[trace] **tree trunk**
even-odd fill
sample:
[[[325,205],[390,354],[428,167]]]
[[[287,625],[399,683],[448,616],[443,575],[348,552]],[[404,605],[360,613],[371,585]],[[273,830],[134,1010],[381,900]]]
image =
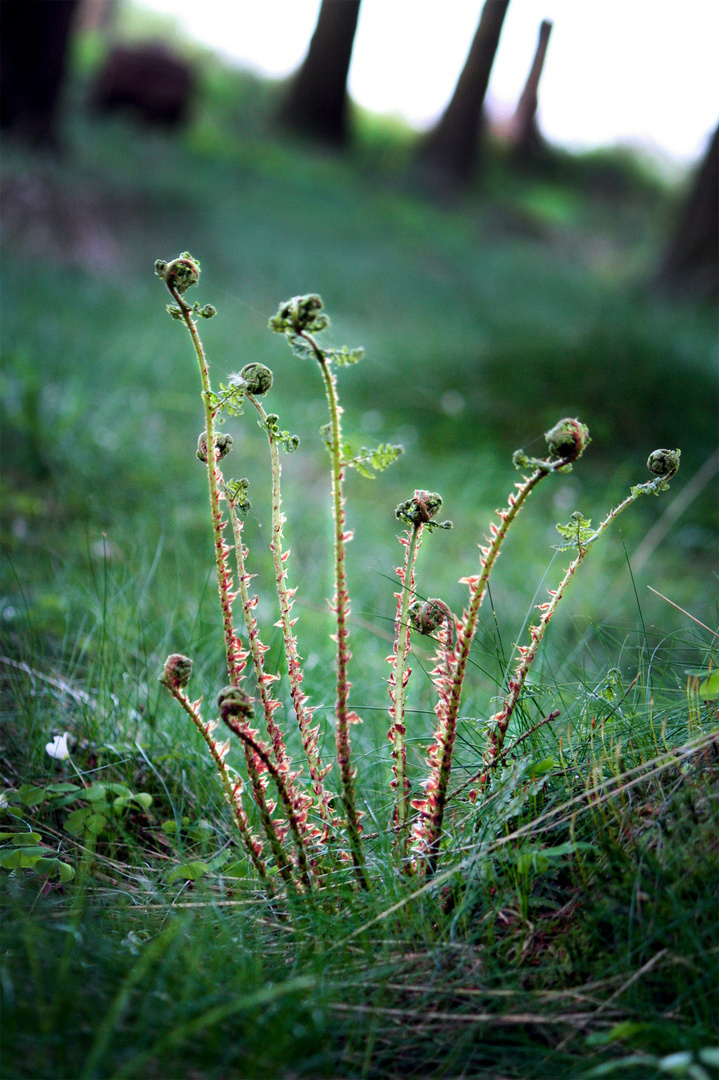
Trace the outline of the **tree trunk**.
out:
[[[0,127],[28,143],[53,148],[56,144],[57,109],[77,0],[0,0]]]
[[[109,35],[117,19],[119,4],[119,0],[81,0],[77,24],[79,30],[95,32],[105,37]]]
[[[290,85],[288,93],[279,113],[280,122],[293,132],[340,147],[347,142],[347,117],[348,109],[347,80],[361,0],[323,0],[315,30],[305,59]]]
[[[698,169],[677,229],[658,275],[657,282],[662,289],[711,299],[719,296],[719,125],[715,130],[704,158]]]
[[[469,180],[476,166],[484,100],[509,0],[486,0],[468,56],[457,83],[453,96],[438,123],[425,138],[419,152],[419,166],[436,181],[452,186],[464,184]]]
[[[539,132],[536,120],[538,101],[538,89],[553,23],[547,19],[541,22],[537,46],[531,69],[510,125],[510,140],[515,158],[520,162],[528,162],[534,159],[541,153],[543,142]]]

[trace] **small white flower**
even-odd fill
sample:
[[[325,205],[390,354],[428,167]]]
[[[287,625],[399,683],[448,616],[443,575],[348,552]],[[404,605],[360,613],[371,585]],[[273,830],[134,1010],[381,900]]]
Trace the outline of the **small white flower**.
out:
[[[6,808],[9,804],[9,800],[6,791],[0,791],[0,808]]]
[[[55,736],[52,742],[46,744],[46,751],[48,755],[56,760],[67,760],[70,756],[68,742],[69,732],[65,732],[62,736]]]

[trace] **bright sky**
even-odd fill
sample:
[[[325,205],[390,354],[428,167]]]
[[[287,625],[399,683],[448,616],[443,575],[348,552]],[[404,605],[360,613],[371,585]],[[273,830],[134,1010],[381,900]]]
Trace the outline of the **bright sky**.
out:
[[[511,0],[490,82],[488,106],[497,119],[511,115],[531,65],[541,19],[550,17],[554,24],[539,94],[539,122],[548,139],[575,149],[622,142],[640,146],[683,163],[699,157],[719,117],[719,83],[716,60],[719,37],[719,5],[710,0],[580,0]],[[362,0],[349,80],[350,94],[360,105],[377,113],[400,115],[417,127],[427,127],[441,112],[453,90],[478,21],[483,0]],[[304,56],[316,22],[320,0],[136,0],[140,5],[174,15],[186,32],[235,62],[275,77],[294,71]]]

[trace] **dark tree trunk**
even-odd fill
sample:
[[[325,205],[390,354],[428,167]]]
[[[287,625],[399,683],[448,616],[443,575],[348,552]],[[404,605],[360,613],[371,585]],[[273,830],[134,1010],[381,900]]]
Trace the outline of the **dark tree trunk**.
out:
[[[92,31],[106,37],[110,34],[117,19],[119,4],[119,0],[81,0],[77,24],[79,29],[83,31]]]
[[[35,146],[55,147],[57,110],[77,0],[0,0],[0,128]]]
[[[347,80],[361,0],[323,0],[317,23],[306,58],[291,82],[288,93],[279,113],[279,119],[290,130],[335,146],[343,146],[347,140],[347,117],[348,109]]]
[[[510,126],[510,138],[515,158],[520,162],[530,162],[540,155],[544,145],[537,126],[536,115],[538,103],[538,89],[553,23],[545,19],[540,26],[539,37],[533,63]]]
[[[509,0],[486,0],[468,56],[451,100],[435,128],[428,133],[420,147],[419,166],[435,180],[451,185],[463,184],[469,180],[476,166],[484,100]]]
[[[719,125],[715,130],[706,154],[699,167],[677,229],[657,278],[659,286],[665,290],[711,298],[719,297]]]

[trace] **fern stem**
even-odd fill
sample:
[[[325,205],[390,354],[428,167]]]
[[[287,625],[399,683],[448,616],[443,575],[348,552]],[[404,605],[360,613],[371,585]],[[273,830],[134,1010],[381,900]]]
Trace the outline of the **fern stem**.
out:
[[[329,806],[331,798],[324,787],[323,779],[329,769],[323,769],[319,755],[318,738],[319,727],[312,727],[313,710],[307,707],[308,699],[302,688],[303,674],[291,613],[295,591],[287,587],[287,562],[290,550],[283,552],[283,527],[285,519],[281,506],[281,462],[278,441],[266,427],[270,451],[272,486],[271,551],[274,569],[291,696],[308,765],[317,810],[327,830],[333,821]],[[246,397],[256,408],[264,425],[267,419],[267,414],[261,402],[249,392]]]
[[[393,720],[389,734],[393,744],[392,756],[394,760],[393,770],[396,799],[393,818],[396,830],[396,839],[402,851],[404,847],[403,836],[409,814],[409,783],[406,771],[406,729],[404,721],[407,683],[410,671],[406,664],[410,642],[409,609],[414,592],[416,559],[421,542],[423,524],[419,522],[413,524],[407,535],[401,541],[405,547],[404,565],[398,572],[401,590],[397,595],[398,605],[395,629],[395,646],[392,658],[393,668],[389,681],[389,691],[392,704],[391,715]]]
[[[221,747],[212,736],[212,732],[217,725],[217,722],[204,723],[199,713],[199,701],[192,703],[183,691],[169,680],[163,680],[163,684],[186,712],[206,743],[217,769],[226,799],[232,810],[237,829],[253,864],[261,878],[266,881],[268,876],[266,865],[262,856],[262,844],[252,832],[242,801],[242,782],[239,778],[233,781],[230,777]]]
[[[529,644],[518,648],[520,658],[500,710],[489,719],[488,748],[485,759],[485,769],[475,777],[483,784],[487,782],[489,770],[493,769],[500,760],[509,724],[537,652],[548,626],[570,582],[592,546],[620,514],[641,496],[650,493],[658,494],[667,484],[666,478],[660,477],[644,484],[635,486],[624,500],[609,512],[589,538],[584,541],[577,539],[578,553],[567,568],[556,589],[548,591],[551,599],[538,607],[542,614],[538,623],[529,628]]]
[[[341,798],[345,812],[348,837],[357,878],[362,888],[369,888],[361,836],[361,829],[356,804],[354,774],[351,763],[350,724],[359,721],[359,716],[349,710],[349,690],[348,665],[350,657],[348,620],[350,607],[346,581],[345,544],[352,537],[345,530],[341,428],[341,409],[337,395],[335,378],[322,351],[312,336],[305,330],[299,334],[308,342],[318,362],[323,380],[330,418],[331,444],[331,488],[334,534],[334,573],[335,583],[334,608],[337,628],[336,639],[336,743],[341,782]]]
[[[215,412],[211,404],[211,388],[207,360],[190,307],[174,286],[168,285],[169,289],[180,310],[182,319],[189,333],[196,353],[202,385],[202,396],[205,414],[209,495],[218,583],[218,591],[222,616],[228,676],[231,684],[239,685],[246,662],[247,655],[234,631],[232,612],[233,591],[231,574],[227,562],[228,549],[223,536],[224,524],[220,505],[221,499],[221,473],[218,467],[216,449]]]
[[[299,870],[301,879],[307,888],[311,889],[310,869],[305,848],[302,827],[286,785],[285,780],[272,760],[268,748],[263,745],[246,725],[241,723],[237,718],[229,717],[226,722],[243,742],[260,760],[272,777],[274,781],[287,816],[288,822],[294,835]]]

